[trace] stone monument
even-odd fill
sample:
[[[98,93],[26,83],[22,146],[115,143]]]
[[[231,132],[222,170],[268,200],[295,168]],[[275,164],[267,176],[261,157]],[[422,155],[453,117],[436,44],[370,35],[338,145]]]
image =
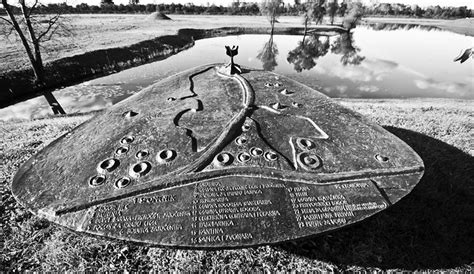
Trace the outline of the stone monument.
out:
[[[288,78],[268,72],[246,68],[241,75],[234,70],[222,70],[220,65],[210,65],[191,69],[164,80],[109,108],[52,143],[25,163],[14,178],[11,191],[21,203],[35,214],[74,230],[91,234],[155,245],[196,248],[231,248],[276,243],[323,233],[358,222],[387,208],[409,193],[422,177],[424,168],[422,160],[409,146],[387,131],[318,92]],[[227,48],[230,58],[237,54],[237,48]],[[237,67],[231,59],[230,67]]]

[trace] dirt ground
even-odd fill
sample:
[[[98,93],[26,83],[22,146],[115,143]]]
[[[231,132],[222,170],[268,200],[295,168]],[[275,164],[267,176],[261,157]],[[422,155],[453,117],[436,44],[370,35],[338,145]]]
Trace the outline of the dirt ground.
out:
[[[175,34],[180,28],[191,28],[206,29],[222,27],[270,27],[266,17],[262,16],[193,15],[168,15],[173,20],[151,20],[149,15],[137,14],[94,14],[76,15],[65,15],[63,22],[68,25],[74,36],[68,37],[57,37],[43,45],[43,57],[46,62],[95,50],[125,46],[164,35]],[[437,26],[468,35],[474,35],[474,19],[450,20],[418,19],[376,18],[366,18],[367,22],[404,23],[412,23]],[[20,42],[13,39],[9,40],[2,38],[0,42],[0,72],[24,68],[30,66]],[[302,27],[301,18],[294,16],[284,16],[279,19],[278,27]]]
[[[474,172],[474,150],[472,143],[474,108],[474,101],[447,99],[413,99],[409,100],[387,99],[338,99],[339,103],[359,112],[394,134],[410,145],[422,158],[426,168],[424,177],[410,194],[392,207],[356,225],[314,238],[277,245],[233,250],[203,251],[149,247],[117,241],[97,238],[75,233],[33,216],[14,200],[9,189],[13,176],[23,162],[55,139],[91,117],[94,114],[86,114],[47,118],[32,121],[0,122],[1,141],[0,146],[0,225],[2,245],[0,245],[0,270],[80,270],[102,271],[124,269],[130,270],[207,271],[237,270],[246,271],[333,271],[356,270],[371,271],[379,269],[438,270],[451,270],[474,271],[474,235],[472,231],[474,204],[474,192],[472,176]]]

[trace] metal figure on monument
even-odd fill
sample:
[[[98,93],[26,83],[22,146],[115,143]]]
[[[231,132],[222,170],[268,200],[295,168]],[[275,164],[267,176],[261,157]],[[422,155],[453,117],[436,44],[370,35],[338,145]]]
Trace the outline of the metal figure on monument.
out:
[[[241,74],[242,72],[242,71],[239,65],[234,63],[234,56],[238,55],[238,46],[232,46],[232,48],[229,47],[231,46],[225,46],[226,50],[226,56],[227,54],[230,58],[231,57],[230,63],[225,67],[229,70],[230,70],[230,74]]]

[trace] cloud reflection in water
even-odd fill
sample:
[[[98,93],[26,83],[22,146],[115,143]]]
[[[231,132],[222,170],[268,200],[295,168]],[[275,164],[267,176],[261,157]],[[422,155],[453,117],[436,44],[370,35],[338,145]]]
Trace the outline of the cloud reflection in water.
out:
[[[284,35],[240,35],[197,40],[195,46],[167,59],[127,70],[54,92],[54,94],[68,113],[83,112],[100,109],[116,103],[165,77],[198,65],[228,61],[222,46],[231,44],[240,46],[236,62],[242,65],[256,68],[262,67],[287,76],[323,92],[332,97],[377,98],[446,97],[464,99],[474,99],[474,68],[470,59],[462,64],[454,63],[452,59],[459,51],[459,47],[466,47],[472,44],[472,38],[441,31],[426,31],[418,28],[386,31],[375,31],[368,28],[359,26],[349,34],[332,36],[310,34],[305,37]],[[43,98],[37,98],[0,110],[0,119],[5,120],[10,118],[27,119],[49,115],[51,111]]]

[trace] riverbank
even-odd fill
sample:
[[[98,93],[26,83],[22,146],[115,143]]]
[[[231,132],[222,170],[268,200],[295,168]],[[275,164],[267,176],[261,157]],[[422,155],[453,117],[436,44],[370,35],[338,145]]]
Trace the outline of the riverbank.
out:
[[[50,42],[44,44],[44,58],[47,63],[45,70],[46,85],[39,87],[34,84],[34,77],[20,45],[3,40],[0,43],[6,50],[0,53],[0,108],[40,95],[44,91],[50,91],[94,78],[103,76],[129,68],[166,58],[183,50],[193,46],[194,40],[232,34],[260,34],[269,32],[267,18],[260,16],[213,16],[191,15],[174,15],[170,17],[174,20],[153,20],[149,15],[106,15],[67,15],[64,20],[70,24],[72,32],[76,34],[73,38],[69,37],[57,37],[55,45]],[[380,18],[368,18],[365,22],[369,24],[403,24],[439,27],[443,25],[468,34],[474,29],[468,27],[474,22],[469,19],[456,20],[452,21],[445,20]],[[276,34],[303,34],[300,17],[281,17],[277,26]],[[342,28],[335,26],[317,26],[312,29],[327,32],[341,32]]]
[[[68,37],[59,37],[44,44],[43,54],[45,63],[64,58],[82,54],[93,51],[106,49],[127,47],[142,41],[151,40],[161,36],[170,35],[175,35],[179,29],[189,28],[202,29],[229,27],[241,27],[264,28],[270,27],[268,21],[265,16],[258,16],[182,15],[168,15],[173,20],[153,20],[146,14],[77,14],[73,15],[64,15],[64,21],[69,27],[74,36]],[[29,68],[28,60],[19,41],[10,41],[1,38],[0,45],[1,50],[0,55],[0,73],[7,71]],[[282,17],[276,27],[302,27],[300,17]]]
[[[416,25],[428,27],[436,27],[445,30],[468,36],[474,36],[474,18],[459,19],[455,20],[433,19],[404,18],[395,18],[385,17],[381,18],[369,17],[362,20],[367,24],[397,24]]]
[[[68,25],[73,35],[69,37],[57,37],[52,41],[44,43],[43,58],[46,63],[59,59],[97,50],[130,46],[141,41],[150,40],[160,36],[176,34],[179,29],[190,28],[205,29],[227,27],[251,27],[260,28],[269,26],[267,18],[263,16],[239,16],[217,15],[168,15],[173,20],[151,20],[148,15],[140,14],[77,14],[73,15],[64,15],[64,23]],[[19,41],[11,41],[1,38],[0,43],[0,73],[7,71],[29,68],[29,62]],[[363,18],[371,22],[402,23],[437,26],[444,26],[464,31],[459,33],[474,36],[473,29],[474,19],[446,20],[407,18],[372,18]],[[284,16],[279,19],[278,27],[302,27],[301,18],[294,16]]]
[[[187,28],[179,29],[175,35],[166,35],[127,46],[118,48],[112,48],[92,51],[70,57],[60,59],[47,63],[44,70],[44,83],[41,87],[35,84],[32,69],[13,70],[0,75],[0,108],[37,96],[46,91],[52,91],[59,88],[117,72],[129,68],[164,59],[181,51],[193,46],[195,40],[221,36],[247,34],[269,34],[271,31],[269,27],[222,27],[224,28],[201,29]],[[309,31],[332,34],[348,31],[340,26],[329,26],[321,25],[309,28]],[[276,27],[272,33],[277,34],[303,35],[305,28],[297,27]]]
[[[0,270],[43,270],[104,271],[121,269],[136,270],[215,271],[232,270],[255,271],[338,271],[351,270],[370,271],[381,269],[473,270],[474,240],[472,233],[472,213],[474,209],[474,196],[471,180],[474,169],[474,153],[471,143],[472,139],[473,101],[448,99],[335,99],[340,103],[358,112],[384,127],[410,145],[422,158],[426,168],[424,177],[411,193],[394,206],[359,224],[326,235],[280,245],[232,250],[204,251],[149,247],[77,234],[33,216],[12,198],[9,186],[20,165],[51,142],[93,116],[93,113],[54,117],[28,121],[0,122],[0,132],[2,132],[0,178],[0,236],[5,244],[0,246]]]

